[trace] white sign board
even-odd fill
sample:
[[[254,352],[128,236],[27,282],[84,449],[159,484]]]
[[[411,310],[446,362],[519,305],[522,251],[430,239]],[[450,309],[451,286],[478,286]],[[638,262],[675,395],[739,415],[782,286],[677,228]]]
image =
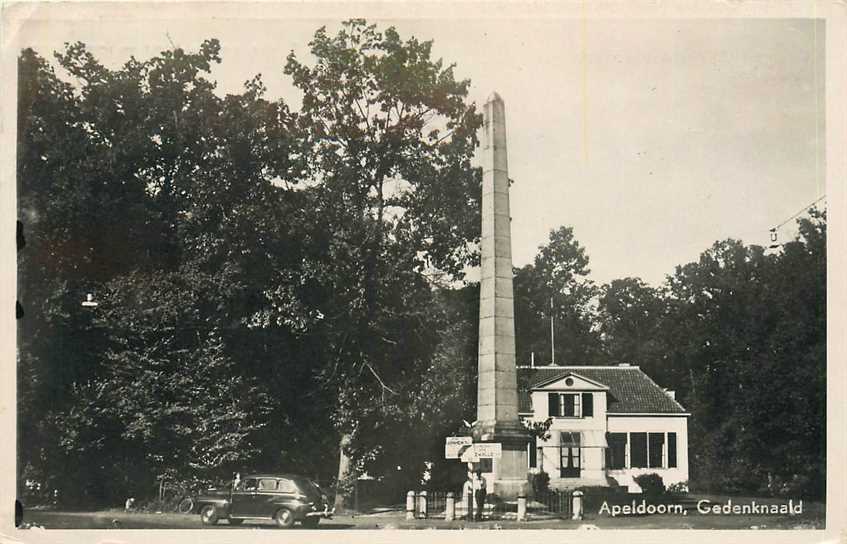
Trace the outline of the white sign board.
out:
[[[499,443],[475,443],[461,454],[461,460],[464,462],[479,462],[480,458],[500,458],[502,453],[502,445]]]
[[[445,459],[458,459],[465,450],[469,449],[472,445],[472,437],[447,437],[445,445]]]
[[[474,448],[470,447],[462,452],[460,460],[463,462],[468,463],[475,463],[479,462],[479,457],[475,453]]]
[[[484,458],[500,458],[502,453],[502,447],[500,443],[475,443],[473,446],[475,454],[479,457]]]

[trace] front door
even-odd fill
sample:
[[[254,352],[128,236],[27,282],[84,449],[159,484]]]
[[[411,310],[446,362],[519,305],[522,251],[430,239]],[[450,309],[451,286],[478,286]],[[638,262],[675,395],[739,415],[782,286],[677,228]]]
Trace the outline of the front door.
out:
[[[234,517],[251,517],[256,515],[259,480],[255,478],[248,478],[239,483],[239,484],[233,492],[230,511],[230,515]]]
[[[561,469],[560,478],[579,478],[580,476],[581,463],[580,448],[578,447],[561,447]]]
[[[258,493],[255,498],[254,511],[254,515],[258,517],[271,517],[276,510],[280,500],[280,495],[278,489],[278,480],[275,478],[261,478],[258,483]]]

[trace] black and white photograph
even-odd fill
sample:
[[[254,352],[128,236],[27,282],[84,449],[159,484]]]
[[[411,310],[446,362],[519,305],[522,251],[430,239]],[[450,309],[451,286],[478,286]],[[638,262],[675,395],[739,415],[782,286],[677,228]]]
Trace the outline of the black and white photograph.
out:
[[[843,498],[844,407],[844,328],[833,309],[843,305],[844,210],[844,99],[844,65],[832,48],[845,46],[844,12],[830,3],[738,5],[689,2],[676,6],[571,3],[357,4],[4,2],[2,9],[4,176],[7,239],[16,221],[16,248],[9,243],[9,342],[4,365],[8,500],[2,535],[12,543],[156,538],[129,530],[190,529],[200,541],[237,542],[244,538],[344,539],[366,529],[396,541],[415,530],[468,531],[568,531],[560,538],[583,538],[581,531],[650,530],[782,531],[806,542],[834,538],[844,529]]]

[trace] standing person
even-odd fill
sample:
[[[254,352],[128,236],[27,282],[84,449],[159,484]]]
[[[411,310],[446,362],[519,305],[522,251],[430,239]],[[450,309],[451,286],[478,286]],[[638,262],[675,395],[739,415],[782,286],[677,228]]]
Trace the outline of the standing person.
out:
[[[470,469],[467,473],[467,478],[463,486],[462,493],[462,498],[465,503],[466,513],[466,520],[471,521],[473,517],[474,488],[473,483],[474,477],[473,473]]]
[[[477,468],[473,483],[474,495],[476,506],[475,516],[477,520],[481,520],[487,492],[485,478],[482,476],[481,469]]]

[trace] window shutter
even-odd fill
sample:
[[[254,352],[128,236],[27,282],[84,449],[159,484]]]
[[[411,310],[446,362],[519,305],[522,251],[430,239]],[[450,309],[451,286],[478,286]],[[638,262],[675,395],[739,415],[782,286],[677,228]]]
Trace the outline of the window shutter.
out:
[[[583,417],[593,417],[593,393],[582,393],[582,409]]]
[[[528,450],[529,466],[531,468],[535,468],[537,465],[537,437],[533,436],[531,440],[528,444],[529,452]]]
[[[548,416],[553,417],[560,416],[559,411],[559,401],[557,393],[548,393]]]
[[[668,433],[668,468],[677,468],[677,437],[676,433]]]

